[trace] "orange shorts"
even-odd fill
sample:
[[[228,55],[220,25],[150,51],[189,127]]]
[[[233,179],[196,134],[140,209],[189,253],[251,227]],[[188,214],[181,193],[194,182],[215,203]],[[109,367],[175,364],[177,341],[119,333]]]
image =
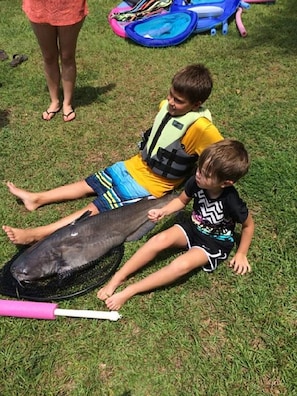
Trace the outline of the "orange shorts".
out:
[[[30,21],[34,23],[45,23],[49,24],[53,26],[67,26],[75,24],[81,21],[88,13],[88,9],[86,1],[87,0],[23,0],[22,8],[25,13]]]

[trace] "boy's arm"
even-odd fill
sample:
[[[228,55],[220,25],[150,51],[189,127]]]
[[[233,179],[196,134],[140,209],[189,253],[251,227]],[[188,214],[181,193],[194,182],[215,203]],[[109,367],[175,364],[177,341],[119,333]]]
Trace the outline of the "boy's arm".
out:
[[[158,209],[152,209],[148,212],[148,216],[149,220],[155,222],[163,218],[164,217],[183,209],[191,200],[191,198],[187,196],[185,192],[183,191],[179,196],[175,198],[167,204],[162,208]]]
[[[247,255],[252,239],[254,232],[254,222],[252,216],[248,213],[248,217],[242,225],[241,238],[238,248],[235,255],[232,259],[229,264],[237,274],[243,275],[247,272],[251,272],[251,267],[247,259]]]

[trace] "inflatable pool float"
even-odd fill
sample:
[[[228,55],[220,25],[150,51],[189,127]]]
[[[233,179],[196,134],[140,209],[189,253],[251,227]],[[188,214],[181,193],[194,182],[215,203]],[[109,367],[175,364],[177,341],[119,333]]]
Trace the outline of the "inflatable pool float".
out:
[[[227,34],[228,30],[228,19],[235,13],[241,2],[241,0],[227,0],[223,1],[213,0],[192,0],[188,3],[183,0],[175,0],[172,5],[170,11],[177,11],[186,10],[198,13],[198,17],[199,15],[197,26],[194,33],[199,33],[203,32],[210,31],[211,35],[215,35],[217,30],[218,26],[222,25],[222,34]]]
[[[112,29],[118,36],[122,37],[126,37],[125,27],[131,23],[138,20],[144,20],[154,15],[162,14],[167,12],[172,3],[172,0],[140,0],[135,4],[133,6],[126,2],[122,2],[119,6],[111,10],[108,16],[108,20],[110,25]]]
[[[128,38],[141,45],[149,47],[163,47],[177,45],[186,40],[190,35],[209,31],[211,35],[216,35],[217,29],[221,28],[222,34],[227,35],[231,18],[235,19],[240,35],[244,38],[247,34],[241,19],[243,8],[250,8],[249,4],[242,0],[140,0],[135,6],[124,1],[111,11],[108,17],[109,22],[112,29],[117,35],[124,38]]]
[[[181,12],[171,12],[152,17],[129,24],[124,28],[128,37],[139,44],[149,47],[163,47],[177,45],[186,40],[192,33],[196,29],[198,17],[196,13],[185,11]]]
[[[125,30],[125,26],[131,22],[125,22],[119,21],[114,18],[114,16],[121,12],[128,11],[132,9],[132,6],[129,6],[126,2],[122,2],[116,7],[112,9],[108,16],[108,21],[114,33],[119,36],[123,38],[127,37]]]

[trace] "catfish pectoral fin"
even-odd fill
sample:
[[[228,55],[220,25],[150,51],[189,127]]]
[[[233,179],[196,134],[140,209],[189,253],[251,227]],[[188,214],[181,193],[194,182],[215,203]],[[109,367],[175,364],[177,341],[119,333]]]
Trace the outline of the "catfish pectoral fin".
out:
[[[91,212],[92,211],[88,210],[86,211],[78,218],[74,220],[71,224],[72,225],[73,225],[89,217],[90,217],[91,213]]]

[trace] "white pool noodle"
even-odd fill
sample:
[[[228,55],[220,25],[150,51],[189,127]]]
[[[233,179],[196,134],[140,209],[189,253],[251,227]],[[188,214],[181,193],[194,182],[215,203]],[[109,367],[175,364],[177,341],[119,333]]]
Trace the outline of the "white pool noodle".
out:
[[[106,319],[112,321],[116,321],[121,318],[121,315],[116,311],[102,311],[82,310],[62,309],[56,308],[54,311],[54,315],[61,316],[65,316],[83,318],[102,319]]]

